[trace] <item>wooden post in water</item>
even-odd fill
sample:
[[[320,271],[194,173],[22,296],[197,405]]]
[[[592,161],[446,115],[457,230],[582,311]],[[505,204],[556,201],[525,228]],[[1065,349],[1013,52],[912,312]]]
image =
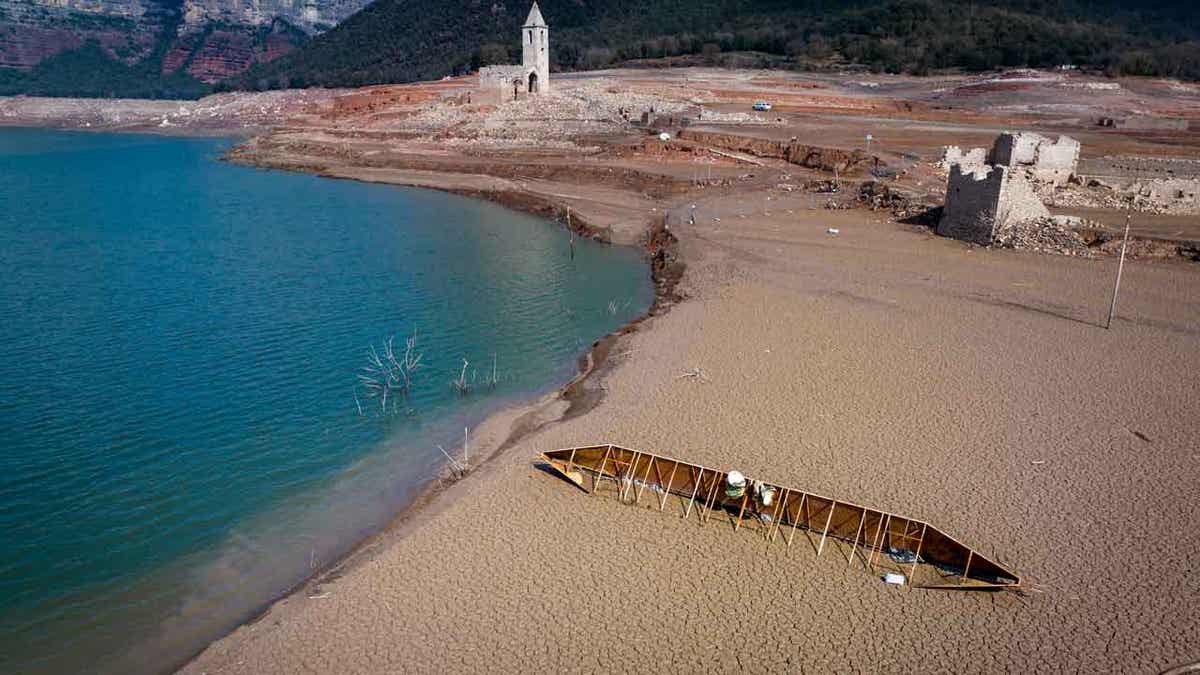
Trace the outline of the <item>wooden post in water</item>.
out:
[[[566,224],[570,234],[570,259],[574,261],[575,253],[575,234],[571,226],[571,213],[569,205],[566,212]]]
[[[1118,293],[1121,280],[1126,253],[1131,221],[1131,215],[1127,210],[1127,217],[1120,257],[1110,305],[1110,308],[1105,328],[1110,329],[1112,321],[1114,317]]]

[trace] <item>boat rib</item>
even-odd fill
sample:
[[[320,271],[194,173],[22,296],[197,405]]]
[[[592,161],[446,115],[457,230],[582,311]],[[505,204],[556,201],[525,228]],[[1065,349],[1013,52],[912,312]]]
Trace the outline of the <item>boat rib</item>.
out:
[[[665,511],[669,497],[677,497],[682,518],[696,513],[702,523],[717,515],[727,516],[735,529],[756,530],[769,541],[780,539],[790,548],[798,533],[808,540],[819,557],[833,540],[840,543],[849,566],[858,560],[864,568],[891,580],[901,579],[915,587],[929,589],[988,591],[1021,589],[1020,577],[1005,566],[972,549],[924,521],[747,477],[745,493],[732,496],[726,492],[727,472],[667,457],[608,444],[561,449],[540,454],[551,469],[589,494],[596,494],[606,485],[623,503],[640,504],[645,491],[657,496],[646,503]],[[772,499],[761,499],[763,493],[771,494]]]

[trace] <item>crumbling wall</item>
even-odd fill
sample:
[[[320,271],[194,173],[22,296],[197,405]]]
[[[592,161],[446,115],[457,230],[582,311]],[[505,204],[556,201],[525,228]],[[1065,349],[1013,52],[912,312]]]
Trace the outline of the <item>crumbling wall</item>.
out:
[[[945,206],[936,231],[940,235],[987,246],[995,241],[997,230],[1041,218],[1049,218],[1049,213],[1025,178],[1019,173],[1006,166],[985,167],[975,171],[966,171],[957,164],[950,169]]]
[[[999,197],[998,212],[999,226],[1029,222],[1034,220],[1050,218],[1050,213],[1029,182],[1020,172],[1008,171],[1002,183],[1001,193]]]
[[[965,151],[958,146],[945,146],[940,167],[947,172],[954,166],[959,166],[968,171],[974,171],[986,167],[988,150],[984,148],[972,148]]]
[[[994,142],[990,158],[992,164],[1010,167],[1033,164],[1039,143],[1048,139],[1038,134],[1005,132],[999,135]]]
[[[524,70],[522,66],[501,65],[482,67],[479,72],[479,89],[481,102],[497,103],[514,100],[514,81],[520,81],[516,86],[518,94],[526,89]]]
[[[989,159],[992,164],[1009,167],[1025,167],[1035,179],[1058,184],[1065,184],[1075,172],[1078,161],[1080,148],[1078,141],[1066,136],[1060,136],[1056,141],[1036,133],[1020,132],[1004,132],[995,141]]]
[[[1061,136],[1056,140],[1050,143],[1048,139],[1038,145],[1033,166],[1031,170],[1036,179],[1058,184],[1065,184],[1076,171],[1080,152],[1080,145],[1078,141],[1066,136]]]
[[[950,167],[945,206],[936,231],[939,235],[984,245],[992,243],[995,232],[994,221],[998,206],[1001,188],[1007,169],[1003,167],[986,168],[965,171],[959,164]]]

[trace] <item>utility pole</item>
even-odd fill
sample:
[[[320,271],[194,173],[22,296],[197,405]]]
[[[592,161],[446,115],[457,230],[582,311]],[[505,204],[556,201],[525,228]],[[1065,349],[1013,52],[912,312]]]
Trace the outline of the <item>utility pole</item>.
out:
[[[1127,212],[1127,217],[1120,257],[1109,310],[1108,318],[1105,326],[1106,330],[1110,329],[1112,321],[1114,317],[1118,293],[1121,280],[1126,253],[1131,221],[1131,213]]]

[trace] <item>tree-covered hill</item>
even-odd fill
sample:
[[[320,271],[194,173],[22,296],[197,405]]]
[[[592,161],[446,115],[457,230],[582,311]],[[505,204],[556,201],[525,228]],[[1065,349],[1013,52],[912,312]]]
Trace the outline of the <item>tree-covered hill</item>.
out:
[[[552,66],[558,70],[591,69],[629,60],[698,54],[717,64],[729,52],[753,52],[772,64],[805,67],[854,62],[879,70],[920,73],[945,68],[1044,67],[1069,64],[1102,67],[1113,73],[1173,76],[1200,80],[1200,5],[1194,0],[994,0],[990,2],[932,0],[545,0],[540,6],[551,28]],[[515,61],[519,58],[519,28],[529,8],[525,0],[464,0],[434,3],[423,0],[379,0],[297,51],[222,83],[219,87],[257,89],[293,86],[347,86],[432,79],[465,72],[484,64]]]

